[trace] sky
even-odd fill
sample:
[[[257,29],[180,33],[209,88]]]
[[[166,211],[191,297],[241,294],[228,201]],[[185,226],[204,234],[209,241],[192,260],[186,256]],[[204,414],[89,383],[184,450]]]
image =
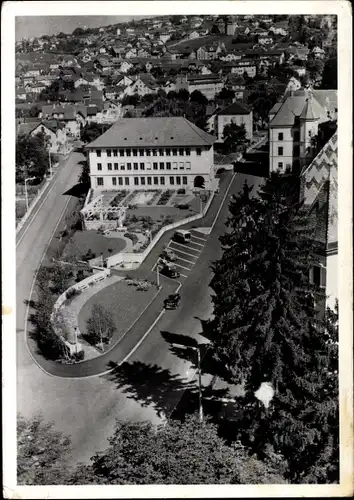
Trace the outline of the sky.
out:
[[[132,19],[139,19],[148,17],[150,16],[97,16],[93,15],[83,16],[78,15],[76,16],[17,16],[15,24],[15,35],[16,41],[20,40],[23,38],[39,37],[45,34],[52,35],[58,34],[60,32],[68,34],[72,33],[75,28],[80,27],[96,27],[105,26],[122,22],[126,22]]]

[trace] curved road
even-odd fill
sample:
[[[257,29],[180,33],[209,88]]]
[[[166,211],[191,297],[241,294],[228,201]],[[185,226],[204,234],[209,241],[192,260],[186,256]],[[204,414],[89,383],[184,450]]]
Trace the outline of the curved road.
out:
[[[223,205],[213,230],[193,270],[181,289],[182,301],[179,310],[166,312],[130,358],[124,370],[115,370],[109,375],[85,378],[63,378],[45,373],[34,361],[28,350],[25,338],[26,308],[24,300],[29,298],[35,273],[40,264],[47,245],[63,212],[74,200],[64,193],[75,184],[80,169],[77,163],[82,157],[74,152],[62,168],[48,195],[34,212],[33,217],[18,236],[17,257],[17,410],[28,417],[40,409],[46,421],[54,421],[56,428],[71,436],[73,448],[72,457],[73,462],[89,460],[93,453],[107,446],[106,438],[112,434],[115,419],[137,421],[148,419],[156,423],[159,419],[158,412],[169,406],[163,402],[171,396],[175,402],[194,375],[194,370],[190,362],[174,354],[171,349],[171,343],[165,340],[167,334],[186,335],[205,343],[206,339],[201,336],[202,328],[200,320],[209,318],[212,311],[209,284],[211,277],[210,262],[220,257],[220,246],[217,238],[226,230],[224,224],[228,210],[228,196]],[[95,372],[108,368],[108,360],[118,364],[122,359],[123,350],[118,345],[106,358],[96,358]],[[165,235],[145,261],[143,265],[150,269],[169,235]],[[245,176],[237,174],[230,188],[230,194],[241,191]],[[219,203],[213,202],[203,226],[209,226],[218,211]],[[68,376],[67,369],[74,369],[76,377],[84,374],[77,373],[81,365],[55,365],[66,370],[61,376]],[[230,180],[230,174],[226,174],[222,180],[222,188],[218,197],[220,202],[226,186]],[[260,179],[251,177],[248,184],[259,184]],[[46,368],[54,368],[51,363]]]

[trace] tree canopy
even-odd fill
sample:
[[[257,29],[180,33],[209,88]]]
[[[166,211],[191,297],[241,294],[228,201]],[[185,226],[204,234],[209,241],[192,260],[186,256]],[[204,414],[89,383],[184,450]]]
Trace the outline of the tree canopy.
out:
[[[215,332],[214,346],[217,358],[226,366],[231,380],[236,383],[243,383],[246,390],[245,404],[238,414],[236,426],[243,441],[260,453],[270,444],[285,457],[289,465],[288,475],[292,481],[303,481],[307,477],[310,469],[314,475],[320,456],[329,468],[331,461],[336,454],[338,437],[336,425],[338,397],[337,388],[329,389],[329,382],[333,377],[333,367],[336,363],[336,352],[330,362],[329,343],[315,305],[324,299],[322,290],[309,282],[309,270],[316,263],[314,242],[311,238],[311,227],[298,199],[297,177],[273,173],[261,188],[258,198],[250,198],[250,187],[245,186],[242,194],[231,202],[227,233],[220,238],[224,250],[222,258],[214,264],[214,276],[212,281],[214,312],[213,328]],[[268,411],[257,401],[254,394],[264,382],[270,383],[275,392]],[[338,470],[334,460],[331,481]]]
[[[85,143],[89,143],[95,140],[107,130],[112,126],[109,124],[104,124],[106,123],[101,124],[94,122],[90,122],[92,123],[87,123],[81,130],[81,140]]]
[[[319,88],[326,89],[331,89],[333,90],[338,88],[338,83],[337,76],[338,68],[337,57],[329,59],[325,62],[325,64],[323,69],[321,87]]]
[[[36,177],[39,183],[43,179],[49,169],[49,159],[48,155],[49,139],[44,133],[41,132],[34,135],[26,135],[18,136],[16,142],[16,182],[24,182],[24,179],[30,177]]]
[[[226,124],[223,131],[224,147],[225,153],[244,152],[250,142],[247,138],[247,132],[244,124],[238,125],[235,123]]]
[[[103,452],[92,456],[92,466],[78,468],[72,479],[75,484],[235,484],[284,483],[278,467],[269,462],[263,462],[249,455],[247,450],[241,445],[228,446],[218,435],[217,426],[208,421],[200,423],[196,415],[186,417],[185,422],[170,420],[157,428],[150,423],[117,422],[115,432],[109,440],[109,447]]]

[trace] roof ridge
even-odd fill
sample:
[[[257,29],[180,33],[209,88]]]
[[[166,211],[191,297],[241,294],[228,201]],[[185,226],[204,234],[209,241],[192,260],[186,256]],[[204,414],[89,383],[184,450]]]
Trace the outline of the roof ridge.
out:
[[[210,135],[206,133],[208,132],[203,131],[198,127],[194,124],[192,123],[184,117],[182,117],[185,122],[187,122],[187,123],[192,130],[197,133],[202,140],[206,142],[204,137],[199,133],[199,129],[200,130],[205,134]]]

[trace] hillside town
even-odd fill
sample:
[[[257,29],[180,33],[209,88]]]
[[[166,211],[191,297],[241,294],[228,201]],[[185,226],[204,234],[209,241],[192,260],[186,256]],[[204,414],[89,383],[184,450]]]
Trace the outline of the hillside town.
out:
[[[77,27],[73,32],[16,40],[16,231],[18,240],[17,321],[27,336],[18,368],[23,386],[31,383],[31,373],[46,385],[43,394],[56,384],[59,401],[47,412],[73,441],[73,464],[86,464],[73,470],[56,464],[40,473],[27,460],[31,453],[24,439],[18,473],[23,484],[152,484],[336,483],[338,479],[338,148],[337,15],[165,15],[136,19],[99,28]],[[39,429],[46,424],[39,419],[32,425],[28,408],[29,391],[19,386],[19,408],[28,421],[22,420],[22,429]],[[71,393],[75,431],[62,403]],[[115,418],[119,421],[107,449],[107,439]]]

